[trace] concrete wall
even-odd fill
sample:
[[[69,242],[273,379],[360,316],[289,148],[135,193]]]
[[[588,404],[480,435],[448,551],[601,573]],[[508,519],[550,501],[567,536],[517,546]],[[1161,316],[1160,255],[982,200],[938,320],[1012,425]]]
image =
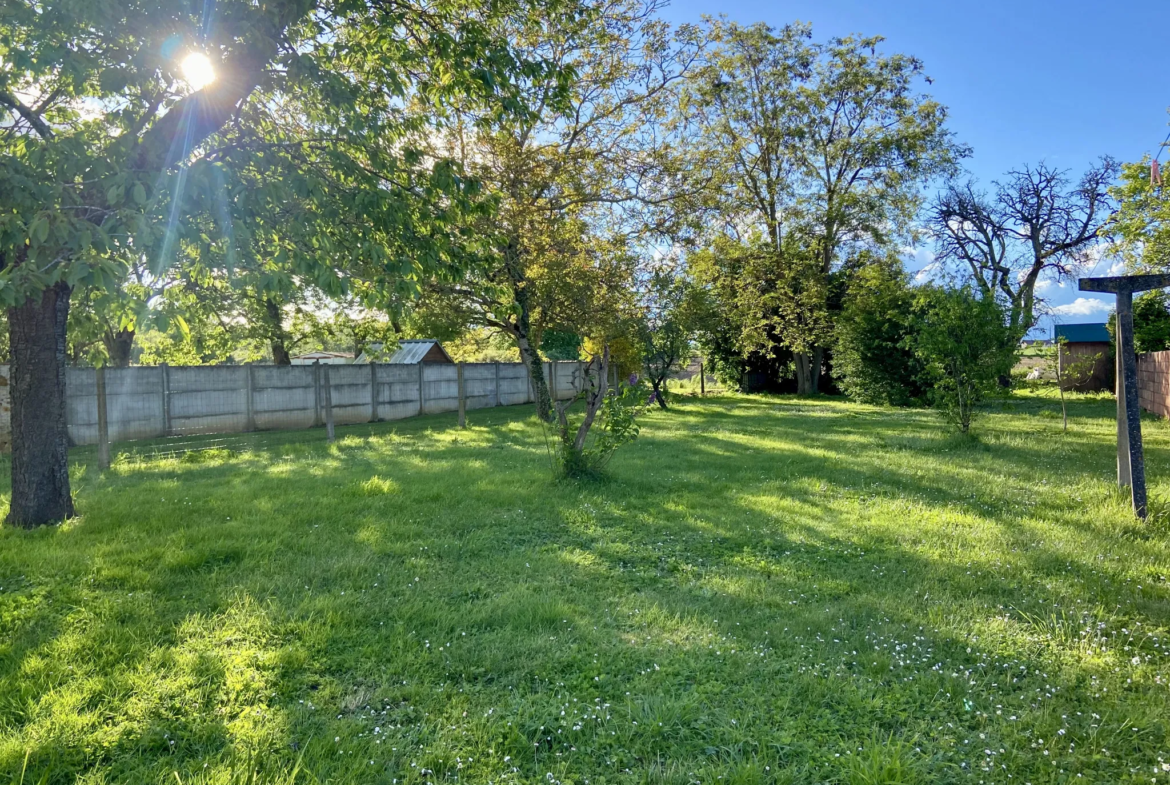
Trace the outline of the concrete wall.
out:
[[[111,442],[189,435],[307,428],[324,423],[324,387],[327,375],[334,420],[337,425],[396,419],[458,410],[458,364],[423,364],[417,365],[364,365],[143,367],[105,369],[108,429]],[[533,400],[526,368],[520,363],[463,363],[465,403],[467,410],[527,403]],[[67,426],[72,443],[81,445],[97,443],[96,370],[69,368],[66,379]],[[583,362],[545,363],[545,377],[555,384],[555,400],[570,399],[581,389]],[[9,450],[11,438],[8,367],[0,364],[0,450]]]
[[[1163,417],[1170,417],[1170,351],[1157,352],[1138,355],[1138,378],[1139,402],[1142,409]]]

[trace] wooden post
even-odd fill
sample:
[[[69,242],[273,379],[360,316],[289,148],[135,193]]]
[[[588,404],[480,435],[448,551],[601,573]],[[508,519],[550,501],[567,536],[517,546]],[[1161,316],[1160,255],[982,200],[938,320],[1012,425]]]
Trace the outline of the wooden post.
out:
[[[170,411],[169,392],[169,367],[165,362],[160,365],[161,391],[161,408],[163,427],[163,437],[170,436],[172,431]]]
[[[325,424],[328,442],[333,443],[335,439],[334,424],[331,396],[330,376],[328,363],[323,366],[323,397]]]
[[[254,370],[251,362],[244,365],[245,373],[245,431],[250,432],[255,430],[254,395]]]
[[[701,397],[705,397],[705,373],[704,364],[701,360],[700,365],[699,373],[700,377],[700,383]]]
[[[315,360],[313,364],[314,408],[314,418],[313,422],[314,426],[319,426],[323,424],[322,411],[321,368],[320,360]]]
[[[424,378],[424,364],[421,360],[418,364],[418,385],[419,407],[418,414],[422,416],[425,412],[425,401]]]
[[[1134,292],[1170,287],[1170,274],[1138,275],[1079,279],[1079,289],[1083,291],[1110,292],[1116,294],[1117,352],[1117,365],[1118,475],[1119,486],[1129,485],[1133,510],[1137,517],[1145,519],[1148,515],[1146,482],[1145,477],[1136,358],[1133,329],[1132,296]]]
[[[369,422],[373,423],[378,421],[378,401],[377,364],[371,361],[370,366],[370,373],[371,395],[370,399],[371,407],[371,413]]]
[[[1119,409],[1123,407],[1124,424],[1126,432],[1126,452],[1123,463],[1127,463],[1133,508],[1138,517],[1144,519],[1147,515],[1147,500],[1137,380],[1137,367],[1133,331],[1132,292],[1118,292],[1116,314],[1117,318],[1118,344],[1117,351],[1122,360],[1124,395],[1118,394]]]
[[[466,404],[464,374],[464,364],[461,362],[456,364],[457,372],[458,404],[458,423],[460,428],[466,428]]]
[[[500,393],[500,362],[494,362],[494,406],[498,408],[501,404]]]
[[[99,470],[107,470],[110,466],[110,452],[108,428],[107,399],[105,381],[105,367],[97,367],[96,372],[96,396],[98,440],[98,464]]]
[[[554,403],[558,400],[557,387],[557,379],[556,360],[550,360],[549,365],[549,374],[548,374],[550,390],[550,398]]]

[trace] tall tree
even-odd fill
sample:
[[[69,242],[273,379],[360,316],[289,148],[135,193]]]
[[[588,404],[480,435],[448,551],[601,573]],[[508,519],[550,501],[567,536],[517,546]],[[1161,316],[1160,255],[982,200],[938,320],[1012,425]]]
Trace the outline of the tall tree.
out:
[[[992,194],[979,190],[972,181],[951,184],[936,197],[929,214],[930,228],[936,242],[938,260],[956,268],[971,279],[984,297],[995,299],[1009,312],[1009,325],[1022,336],[1035,323],[1036,285],[1045,275],[1057,279],[1073,274],[1094,260],[1092,252],[1101,239],[1101,231],[1109,219],[1113,203],[1107,191],[1119,172],[1116,162],[1105,157],[1074,183],[1067,172],[1043,163],[1013,171],[1002,181],[996,181]]]
[[[531,376],[539,417],[551,422],[554,414],[539,352],[541,331],[552,327],[580,333],[595,318],[607,299],[628,290],[631,239],[655,232],[663,215],[652,210],[671,198],[669,173],[672,162],[661,122],[679,81],[700,48],[685,29],[678,39],[658,17],[659,0],[594,0],[583,17],[568,17],[551,8],[509,27],[527,58],[549,62],[558,67],[557,74],[574,73],[571,83],[544,75],[523,82],[523,102],[537,110],[524,116],[486,118],[470,111],[460,132],[447,138],[442,153],[459,157],[498,202],[498,209],[482,233],[491,238],[468,280],[438,280],[428,288],[438,311],[503,332],[514,340]]]
[[[692,78],[686,118],[713,184],[711,204],[725,216],[723,231],[745,239],[753,234],[771,254],[778,284],[798,287],[783,309],[760,313],[760,322],[779,316],[770,332],[794,353],[799,392],[816,392],[827,338],[822,328],[834,273],[849,273],[849,261],[865,257],[856,252],[864,245],[890,246],[910,232],[926,181],[953,170],[956,160],[967,153],[945,128],[946,109],[918,90],[924,67],[915,57],[878,52],[881,37],[843,38],[812,44],[809,26],[793,25],[777,30],[763,24],[746,27],[720,20],[708,22],[715,45]]]
[[[492,33],[491,15],[515,12],[517,6],[446,0],[385,4],[371,0],[275,0],[265,3],[223,0],[213,7],[173,0],[80,3],[69,0],[13,0],[0,15],[0,218],[0,303],[9,308],[13,437],[11,522],[28,527],[72,516],[65,423],[65,345],[70,300],[76,288],[110,290],[121,285],[131,261],[146,257],[161,270],[192,257],[177,251],[184,243],[209,250],[227,236],[226,264],[234,263],[230,246],[282,245],[278,238],[241,235],[250,228],[237,173],[249,167],[271,174],[256,197],[278,204],[291,200],[347,208],[331,234],[300,245],[296,254],[278,246],[269,260],[286,276],[297,273],[335,287],[355,258],[392,276],[404,266],[379,250],[381,237],[406,233],[424,237],[444,234],[443,222],[429,212],[414,213],[412,191],[401,188],[401,171],[421,162],[404,137],[412,129],[401,110],[407,100],[435,105],[457,95],[495,96],[515,104],[512,79],[518,72],[539,72],[540,64],[518,62],[507,42]],[[459,196],[461,185],[451,166],[430,162],[427,186]],[[213,217],[214,235],[192,217],[203,213]],[[417,266],[440,261],[428,247]]]

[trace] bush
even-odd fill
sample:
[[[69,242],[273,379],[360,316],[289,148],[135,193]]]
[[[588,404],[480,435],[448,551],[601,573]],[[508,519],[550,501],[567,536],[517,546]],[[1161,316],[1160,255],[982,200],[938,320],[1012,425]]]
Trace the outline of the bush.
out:
[[[930,381],[930,401],[964,432],[968,432],[978,404],[1001,390],[1000,379],[1009,373],[1014,362],[1018,336],[1008,325],[1004,310],[992,299],[983,299],[967,288],[955,289],[925,287],[918,292],[916,305],[920,326],[909,338],[908,344],[924,368],[924,378]]]
[[[926,402],[928,391],[923,364],[913,351],[910,339],[919,327],[914,294],[905,271],[891,265],[872,265],[860,271],[845,298],[844,307],[837,324],[833,363],[834,374],[842,391],[860,402],[903,406]]]

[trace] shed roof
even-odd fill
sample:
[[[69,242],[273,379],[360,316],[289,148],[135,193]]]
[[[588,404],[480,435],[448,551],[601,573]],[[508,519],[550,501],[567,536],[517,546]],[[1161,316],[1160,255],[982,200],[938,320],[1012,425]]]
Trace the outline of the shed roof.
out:
[[[1069,343],[1109,343],[1112,339],[1105,323],[1081,323],[1077,324],[1054,325],[1054,340],[1062,339]]]
[[[412,339],[400,341],[398,350],[386,361],[393,364],[416,364],[422,361],[432,348],[436,348],[446,357],[448,362],[454,362],[436,339]]]

